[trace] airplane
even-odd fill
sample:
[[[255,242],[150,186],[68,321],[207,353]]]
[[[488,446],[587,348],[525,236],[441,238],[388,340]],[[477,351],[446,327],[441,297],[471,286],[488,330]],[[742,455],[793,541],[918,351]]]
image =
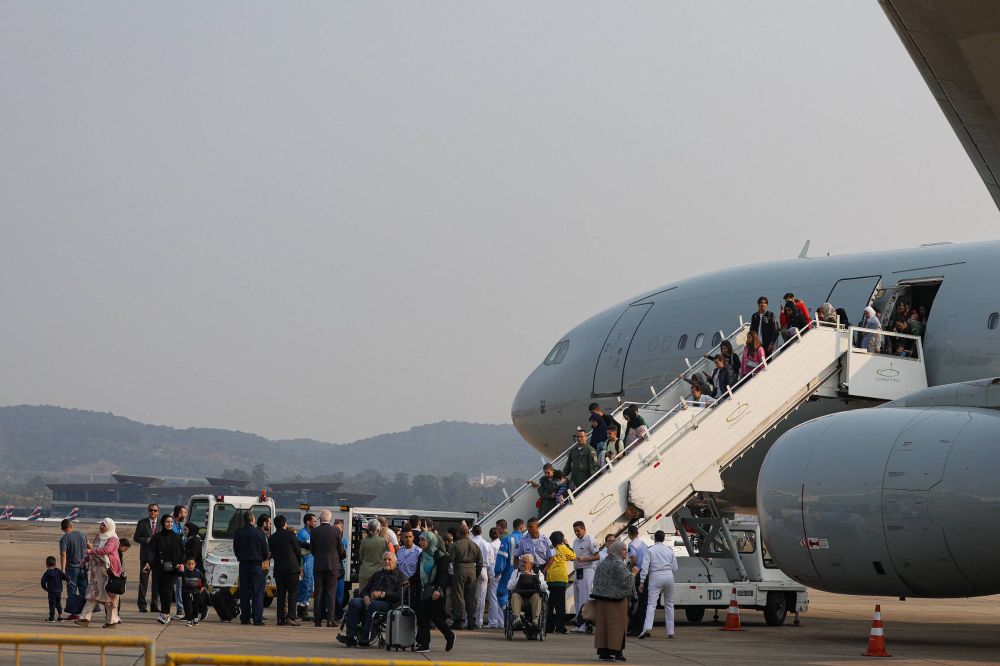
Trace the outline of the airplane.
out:
[[[6,505],[2,513],[0,513],[0,520],[7,520],[11,519],[13,515],[13,511],[14,507],[11,505]]]
[[[766,545],[778,566],[796,580],[831,592],[916,597],[963,597],[1000,593],[1000,574],[985,565],[1000,548],[1000,540],[989,526],[1000,520],[1000,447],[992,445],[1000,424],[1000,397],[1000,306],[993,291],[1000,282],[1000,241],[961,244],[939,243],[909,249],[809,258],[804,247],[798,258],[722,270],[669,283],[634,296],[600,312],[565,333],[523,383],[511,404],[512,421],[523,438],[550,460],[566,450],[575,427],[587,424],[589,402],[599,402],[607,413],[622,401],[642,403],[672,380],[751,313],[759,296],[766,296],[775,313],[788,291],[814,308],[826,301],[846,310],[853,324],[870,303],[887,318],[898,299],[927,309],[923,344],[928,390],[882,405],[867,399],[821,398],[809,402],[722,475],[725,488],[720,499],[739,509],[757,508]],[[1000,71],[994,55],[1000,51],[1000,3],[985,1],[879,0],[882,7],[976,167],[995,202],[1000,206]]]
[[[73,507],[69,513],[65,517],[66,520],[74,521],[78,519],[79,513],[79,507]]]
[[[41,520],[42,508],[41,506],[36,506],[33,510],[31,514],[25,519],[32,522]]]

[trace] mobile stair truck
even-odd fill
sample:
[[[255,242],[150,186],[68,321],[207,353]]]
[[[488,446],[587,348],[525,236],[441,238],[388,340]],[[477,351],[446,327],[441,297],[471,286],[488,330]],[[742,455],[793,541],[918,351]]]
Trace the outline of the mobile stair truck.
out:
[[[652,525],[672,517],[681,521],[680,535],[689,540],[689,554],[676,581],[690,579],[687,591],[679,584],[677,605],[692,609],[690,617],[698,617],[701,608],[726,607],[733,585],[743,605],[765,610],[771,624],[780,624],[788,610],[803,610],[807,603],[802,586],[789,586],[789,580],[769,565],[757,524],[728,524],[715,508],[714,497],[724,489],[721,474],[804,403],[810,399],[858,397],[889,401],[928,386],[920,337],[882,331],[879,335],[911,339],[917,354],[910,358],[871,353],[851,345],[857,329],[813,320],[798,330],[766,359],[766,366],[739,381],[715,404],[705,407],[688,402],[689,385],[679,378],[661,389],[652,388],[649,402],[622,403],[611,414],[625,429],[621,414],[627,404],[635,404],[650,429],[648,438],[634,442],[618,460],[607,461],[600,471],[567,495],[567,500],[540,518],[540,530],[549,534],[557,530],[571,536],[573,523],[579,519],[599,542],[608,534],[620,535],[628,525]],[[537,515],[535,490],[538,474],[478,521],[487,528],[503,517],[508,523]],[[720,331],[719,340],[729,340],[737,355],[743,351],[749,326],[741,320],[741,326],[727,336]],[[708,359],[688,363],[688,374],[715,368]],[[568,450],[552,461],[557,469],[565,465]],[[695,511],[688,507],[699,501],[710,504]],[[739,552],[752,546],[755,552]],[[709,356],[719,352],[718,344]]]
[[[799,625],[798,613],[808,610],[808,592],[806,587],[785,575],[769,557],[756,520],[733,521],[720,515],[713,499],[709,497],[703,508],[695,509],[703,500],[698,498],[673,514],[673,520],[681,539],[674,544],[686,547],[688,555],[678,557],[678,569],[674,575],[674,607],[678,613],[682,608],[688,621],[694,623],[701,622],[707,609],[715,609],[714,618],[718,622],[720,609],[728,608],[733,588],[741,609],[763,610],[766,625],[781,626],[790,612],[795,615],[794,625]]]
[[[233,551],[233,536],[238,528],[242,527],[242,512],[250,510],[256,520],[259,515],[270,515],[273,521],[275,513],[274,501],[264,491],[260,496],[210,495],[193,495],[188,502],[188,519],[199,525],[199,534],[203,541],[202,552],[209,592],[228,588],[231,594],[237,595],[239,566]],[[276,589],[272,571],[268,570],[266,579],[264,607],[270,606],[274,598]]]

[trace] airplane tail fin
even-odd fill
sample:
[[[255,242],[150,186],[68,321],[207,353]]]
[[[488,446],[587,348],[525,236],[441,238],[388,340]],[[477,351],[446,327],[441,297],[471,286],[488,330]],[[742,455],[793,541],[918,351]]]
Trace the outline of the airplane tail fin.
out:
[[[70,512],[66,515],[65,519],[72,521],[77,520],[79,513],[79,507],[73,507]]]
[[[41,518],[42,508],[41,506],[36,506],[32,512],[27,519],[29,521],[36,521]]]

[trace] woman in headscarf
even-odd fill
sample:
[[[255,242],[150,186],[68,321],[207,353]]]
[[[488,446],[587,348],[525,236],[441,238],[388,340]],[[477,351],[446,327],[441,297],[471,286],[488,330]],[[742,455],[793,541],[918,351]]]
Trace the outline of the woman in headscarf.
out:
[[[877,333],[865,333],[861,335],[860,340],[857,346],[872,353],[878,352],[881,347],[881,335]],[[881,323],[876,314],[875,309],[869,306],[864,309],[863,321],[859,327],[876,331],[881,330]]]
[[[450,577],[448,570],[450,560],[446,554],[435,546],[433,533],[426,530],[420,533],[418,544],[422,550],[418,559],[417,568],[410,580],[411,604],[415,606],[417,614],[416,652],[429,652],[431,624],[437,628],[446,639],[445,651],[450,651],[454,645],[455,633],[447,626],[445,592],[450,586]]]
[[[817,316],[820,322],[832,324],[837,324],[837,314],[834,307],[831,303],[827,302],[821,305],[817,310]]]
[[[92,548],[85,551],[83,562],[88,572],[88,585],[85,603],[85,612],[75,621],[78,625],[86,627],[90,624],[92,614],[97,604],[104,607],[106,618],[103,628],[112,628],[120,622],[117,609],[118,605],[118,595],[109,593],[105,589],[109,579],[108,574],[109,569],[116,576],[121,576],[123,572],[119,555],[119,542],[114,521],[106,517],[99,525],[99,531]]]
[[[186,534],[186,540],[183,541],[185,557],[185,561],[188,559],[194,559],[196,563],[196,568],[203,572],[205,571],[202,552],[202,547],[203,543],[199,534],[199,525],[190,521],[185,523],[184,527]]]
[[[627,548],[624,542],[617,540],[607,546],[607,556],[600,563],[595,572],[591,595],[594,611],[594,631],[595,647],[600,661],[624,661],[623,651],[628,620],[629,600],[637,598],[633,575],[626,563]]]
[[[149,545],[151,552],[149,561],[143,569],[149,571],[152,567],[156,567],[156,578],[161,612],[157,619],[162,625],[170,622],[171,618],[169,614],[170,604],[174,594],[175,582],[178,576],[183,569],[184,549],[181,536],[173,531],[174,520],[172,514],[166,514],[160,518],[160,529],[150,540]]]
[[[628,406],[622,413],[627,420],[627,425],[624,439],[626,451],[635,443],[641,440],[648,439],[649,435],[648,431],[648,427],[644,419],[638,412],[638,406],[633,404]]]

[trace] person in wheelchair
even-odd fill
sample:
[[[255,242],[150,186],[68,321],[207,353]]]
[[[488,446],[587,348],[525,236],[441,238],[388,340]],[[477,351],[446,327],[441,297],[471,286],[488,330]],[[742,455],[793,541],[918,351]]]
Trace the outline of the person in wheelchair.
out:
[[[404,588],[409,584],[406,576],[398,570],[396,556],[391,552],[386,552],[383,556],[383,568],[371,576],[367,584],[358,597],[351,599],[347,607],[346,620],[346,636],[338,635],[336,639],[349,647],[357,646],[368,647],[372,641],[371,633],[373,616],[377,613],[384,614],[401,603]]]
[[[523,628],[524,624],[522,617],[524,603],[526,600],[530,608],[530,615],[527,623],[533,627],[544,626],[544,620],[541,616],[543,596],[547,595],[548,589],[543,575],[534,570],[534,556],[528,552],[520,556],[518,570],[513,573],[508,583],[513,622],[515,629]]]

